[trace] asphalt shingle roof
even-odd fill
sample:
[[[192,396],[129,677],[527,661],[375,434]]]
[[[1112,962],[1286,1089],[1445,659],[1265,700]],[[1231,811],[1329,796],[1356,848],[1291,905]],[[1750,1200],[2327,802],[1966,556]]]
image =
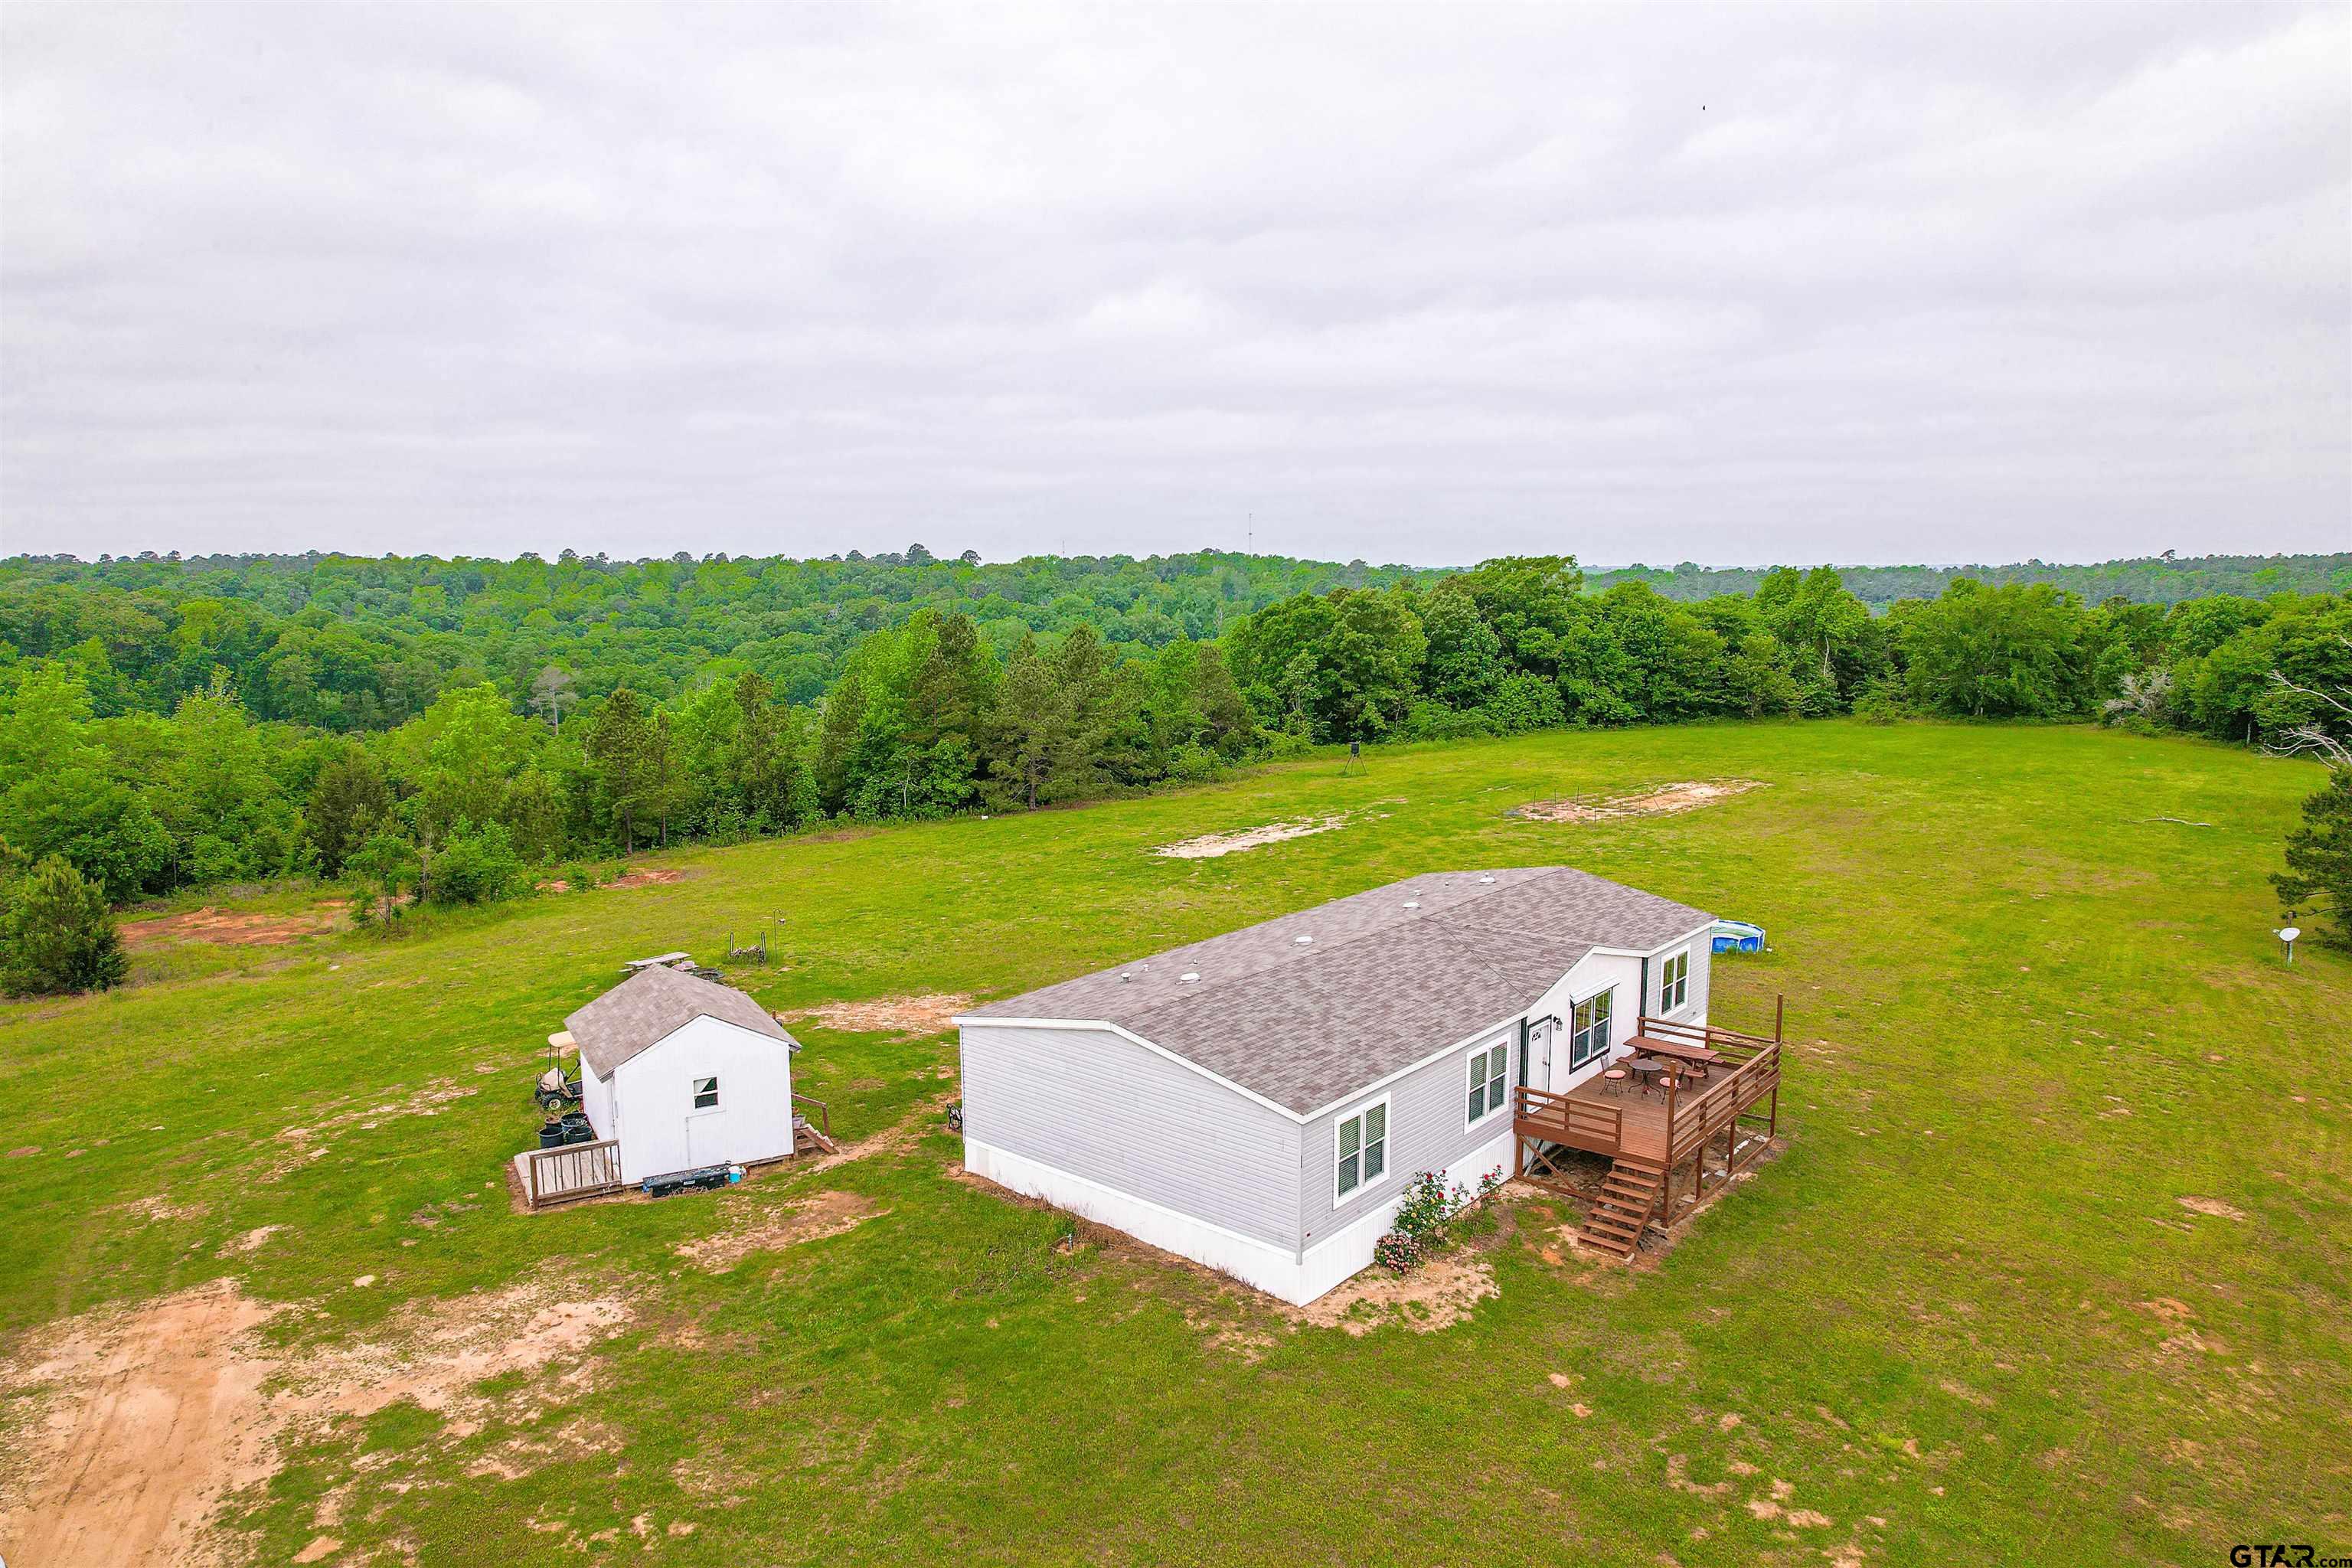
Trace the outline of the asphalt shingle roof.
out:
[[[764,1008],[745,993],[668,967],[641,970],[569,1016],[564,1024],[599,1079],[608,1079],[615,1068],[698,1016],[712,1016],[771,1037],[790,1047],[792,1037]]]
[[[1302,1116],[1531,1005],[1593,947],[1650,950],[1708,924],[1708,913],[1568,867],[1430,873],[969,1011],[967,1018],[1036,1018],[1112,1023]]]

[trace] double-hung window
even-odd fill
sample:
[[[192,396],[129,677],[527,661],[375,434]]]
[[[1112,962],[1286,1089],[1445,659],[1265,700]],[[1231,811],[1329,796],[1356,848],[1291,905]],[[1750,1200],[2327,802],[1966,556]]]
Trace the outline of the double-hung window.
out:
[[[1611,1034],[1613,989],[1574,1005],[1571,1020],[1570,1068],[1574,1070],[1608,1056],[1611,1047]]]
[[[1689,952],[1685,951],[1667,957],[1661,970],[1661,981],[1658,1002],[1660,1014],[1669,1013],[1684,1005],[1687,999],[1689,966]]]
[[[719,1081],[716,1076],[696,1078],[693,1081],[693,1108],[697,1110],[716,1108],[719,1104]]]
[[[1378,1180],[1386,1171],[1388,1102],[1385,1099],[1339,1122],[1336,1194],[1340,1199]]]
[[[1468,1058],[1468,1082],[1467,1121],[1474,1124],[1502,1107],[1507,1096],[1507,1044],[1498,1042],[1491,1047],[1472,1052]]]

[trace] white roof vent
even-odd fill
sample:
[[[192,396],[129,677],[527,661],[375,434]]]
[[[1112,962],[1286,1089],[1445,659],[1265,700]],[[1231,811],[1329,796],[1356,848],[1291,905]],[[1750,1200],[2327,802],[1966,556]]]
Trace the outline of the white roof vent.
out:
[[[1418,900],[1409,900],[1404,903],[1402,907],[1407,910],[1416,910],[1421,907]]]
[[[1496,879],[1490,874],[1488,875],[1482,875],[1479,879],[1482,884],[1491,884],[1495,882]]]
[[[1296,943],[1302,945],[1310,944],[1314,939],[1312,935],[1301,935],[1295,938]]]
[[[1197,972],[1186,972],[1180,976],[1180,980],[1184,983],[1194,983],[1199,981],[1201,977]]]

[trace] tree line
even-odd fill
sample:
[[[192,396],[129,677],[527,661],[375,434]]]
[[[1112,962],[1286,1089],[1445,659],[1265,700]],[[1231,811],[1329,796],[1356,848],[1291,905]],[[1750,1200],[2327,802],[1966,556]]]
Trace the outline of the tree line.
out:
[[[2169,550],[2160,555],[2083,564],[2030,562],[1996,565],[1935,566],[1915,565],[1841,567],[1843,584],[1866,603],[1880,608],[1906,599],[1933,598],[1963,576],[1989,585],[2045,584],[2098,604],[2113,599],[2168,605],[2194,598],[2221,595],[2263,598],[2281,594],[2352,594],[2352,552],[2180,557]],[[1594,574],[1592,584],[1601,589],[1626,580],[1643,580],[1666,597],[1685,601],[1757,592],[1770,568],[1710,568],[1685,563],[1671,568],[1637,566]]]
[[[1028,635],[1055,640],[1083,624],[1105,645],[1145,649],[1223,638],[1241,618],[1276,603],[1337,589],[1432,588],[1446,572],[1213,552],[1158,557],[1042,557],[984,564],[971,552],[943,560],[917,543],[901,552],[827,559],[696,557],[617,561],[565,552],[557,560],[270,555],[0,560],[0,659],[66,659],[79,667],[96,714],[173,713],[184,698],[209,689],[218,668],[253,717],[354,734],[395,728],[417,717],[446,689],[491,683],[520,709],[542,669],[561,666],[583,698],[599,700],[625,687],[661,702],[753,668],[793,704],[819,701],[866,636],[904,625],[920,609],[966,616],[1001,661]],[[2253,598],[2352,591],[2352,555],[2125,560],[2094,566],[1841,567],[1840,583],[1876,613],[1899,601],[1937,597],[1960,574],[1990,586],[2045,583],[2096,604],[2117,598],[2158,605],[2225,595]],[[1581,583],[1588,597],[1633,580],[1680,604],[1758,595],[1769,573],[1684,566],[1601,573]]]
[[[562,666],[584,698],[602,699],[624,687],[660,702],[751,669],[795,705],[820,700],[864,637],[928,610],[967,616],[1000,658],[1029,634],[1055,638],[1084,624],[1105,643],[1155,648],[1178,640],[1213,640],[1248,612],[1299,593],[1405,581],[1411,570],[1211,552],[1168,557],[1038,558],[983,565],[973,556],[939,560],[919,543],[903,552],[817,561],[688,556],[625,562],[565,552],[554,561],[271,555],[119,559],[15,558],[0,563],[0,658],[64,659],[79,667],[98,715],[173,711],[222,670],[252,716],[348,733],[394,729],[423,713],[444,690],[489,682],[520,708],[542,669]]]
[[[751,648],[677,685],[660,662],[599,692],[556,659],[511,680],[444,681],[400,724],[362,731],[268,715],[248,689],[254,667],[215,663],[164,712],[107,701],[75,647],[0,662],[0,878],[56,917],[196,886],[305,874],[348,879],[367,889],[362,917],[396,922],[404,907],[493,900],[550,879],[589,880],[591,860],[684,839],[735,841],[832,818],[877,820],[1025,809],[1211,776],[1233,765],[1337,742],[1419,740],[1717,718],[1936,715],[1980,719],[2091,719],[2259,745],[2311,728],[2345,731],[2326,693],[2352,689],[2352,604],[2338,595],[2213,596],[2167,606],[2116,600],[2095,605],[2052,585],[1960,581],[1875,616],[1832,568],[1769,572],[1753,592],[1678,603],[1633,580],[1593,593],[1571,557],[1498,559],[1465,572],[1332,584],[1274,598],[1211,636],[1112,641],[1082,617],[1057,633],[1024,629],[1008,643],[967,609],[924,605],[857,637],[813,701],[780,689]],[[136,686],[158,678],[136,663],[116,673]]]

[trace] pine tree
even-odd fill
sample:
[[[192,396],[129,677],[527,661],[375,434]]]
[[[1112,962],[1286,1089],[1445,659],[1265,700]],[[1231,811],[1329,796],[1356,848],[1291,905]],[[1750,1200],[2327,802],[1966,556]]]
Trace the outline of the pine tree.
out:
[[[992,777],[1011,789],[1011,799],[1034,810],[1046,795],[1055,757],[1064,748],[1070,707],[1055,667],[1040,654],[1033,636],[1024,637],[1006,664],[993,725],[998,744],[989,766]]]
[[[121,983],[129,967],[116,925],[101,888],[85,878],[63,857],[48,856],[7,889],[0,921],[0,980],[12,993],[40,994],[104,990]]]
[[[2352,948],[2352,767],[2331,767],[2326,786],[2305,800],[2302,824],[2288,837],[2285,853],[2287,870],[2271,878],[2284,906],[2326,916],[2332,925],[2329,940],[2336,944]]]
[[[824,700],[814,770],[818,796],[824,810],[839,813],[847,803],[850,785],[850,764],[856,749],[867,704],[864,676],[854,668],[841,679]]]
[[[392,795],[379,765],[355,745],[321,771],[305,811],[305,826],[318,851],[320,873],[331,879],[340,876],[346,860],[392,813]]]
[[[625,852],[634,849],[634,826],[647,805],[649,794],[657,787],[653,763],[653,735],[642,698],[625,686],[614,691],[593,720],[584,747],[607,805],[620,828]]]

